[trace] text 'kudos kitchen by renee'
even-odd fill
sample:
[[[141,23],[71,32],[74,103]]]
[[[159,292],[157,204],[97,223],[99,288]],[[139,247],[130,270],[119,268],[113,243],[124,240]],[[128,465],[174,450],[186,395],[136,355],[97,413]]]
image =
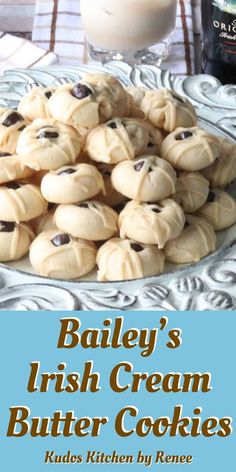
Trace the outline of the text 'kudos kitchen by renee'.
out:
[[[81,416],[73,410],[65,411],[57,410],[44,417],[34,414],[27,405],[16,405],[9,407],[10,415],[6,433],[8,437],[20,438],[27,435],[32,437],[85,437],[89,435],[95,437],[101,436],[110,424],[117,435],[124,438],[133,435],[144,437],[151,435],[157,437],[168,436],[195,437],[199,436],[210,437],[214,436],[223,438],[232,434],[232,418],[228,416],[222,417],[206,417],[201,406],[196,406],[191,417],[184,414],[184,407],[180,404],[175,405],[169,416],[150,411],[153,403],[144,405],[148,410],[145,414],[134,404],[138,394],[154,396],[180,393],[185,394],[207,394],[212,391],[212,377],[210,372],[161,372],[157,369],[148,371],[149,359],[154,357],[163,348],[174,351],[182,346],[183,334],[180,328],[169,327],[169,318],[164,316],[159,319],[157,324],[151,328],[134,328],[126,329],[124,317],[120,316],[114,319],[106,318],[99,328],[85,328],[78,317],[65,317],[60,320],[59,334],[55,348],[59,352],[70,352],[77,349],[79,361],[81,352],[95,358],[82,362],[81,368],[73,371],[68,367],[68,363],[60,360],[51,372],[37,360],[29,363],[29,375],[26,383],[27,393],[33,395],[70,395],[90,395],[90,404],[93,400],[93,410],[96,405],[94,401],[104,389],[112,394],[114,411],[116,407],[114,396],[120,399],[122,395],[130,395],[134,400],[108,415]],[[110,366],[110,352],[129,356],[134,351],[140,354],[137,367],[128,357]],[[99,358],[100,369],[95,368]]]

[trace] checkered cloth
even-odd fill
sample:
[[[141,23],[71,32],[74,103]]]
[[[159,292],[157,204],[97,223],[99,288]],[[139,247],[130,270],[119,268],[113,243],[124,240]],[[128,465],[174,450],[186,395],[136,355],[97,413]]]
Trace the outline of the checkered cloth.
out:
[[[34,44],[20,38],[14,37],[14,40],[7,35],[0,39],[0,69],[12,67],[32,67],[46,65],[57,62],[56,55],[61,64],[91,63],[85,41],[80,12],[80,4],[79,0],[36,0],[36,10],[32,38]],[[163,63],[162,67],[170,70],[174,73],[182,76],[194,73],[194,51],[193,24],[191,0],[178,0],[177,19],[173,48],[170,55],[167,60]],[[10,55],[5,43],[7,39],[11,45]]]
[[[58,58],[53,52],[47,51],[35,45],[27,39],[8,34],[4,32],[0,32],[0,73],[7,69],[11,69],[19,67],[21,68],[36,67],[46,66],[52,64],[58,63]]]

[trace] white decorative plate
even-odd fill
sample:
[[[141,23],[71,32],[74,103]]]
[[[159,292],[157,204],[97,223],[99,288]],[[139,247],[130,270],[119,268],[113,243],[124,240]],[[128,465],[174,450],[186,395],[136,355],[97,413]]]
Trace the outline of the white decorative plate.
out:
[[[218,233],[218,247],[217,252],[196,264],[178,269],[169,266],[166,273],[160,276],[126,282],[102,283],[89,280],[83,281],[67,282],[44,278],[29,272],[29,266],[24,261],[8,265],[0,264],[0,310],[72,310],[76,309],[89,310],[225,310],[236,310],[236,224],[228,230]],[[199,124],[212,133],[225,136],[232,140],[236,140],[236,86],[231,85],[223,86],[214,78],[205,74],[181,79],[154,66],[140,66],[133,68],[124,63],[113,62],[103,66],[84,66],[66,67],[54,66],[39,70],[13,70],[5,72],[0,79],[0,106],[16,107],[20,98],[32,85],[57,85],[69,81],[74,82],[88,72],[94,71],[111,73],[120,79],[124,84],[152,88],[166,87],[173,89],[189,98],[197,109]],[[236,196],[236,185],[229,190]]]

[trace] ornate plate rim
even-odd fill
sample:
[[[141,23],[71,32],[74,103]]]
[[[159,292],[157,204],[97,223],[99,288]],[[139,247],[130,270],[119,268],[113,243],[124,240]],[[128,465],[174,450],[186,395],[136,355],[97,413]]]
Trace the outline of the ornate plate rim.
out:
[[[236,237],[230,241],[213,253],[205,257],[198,262],[189,264],[182,267],[176,270],[172,270],[163,273],[159,275],[148,276],[137,279],[128,279],[124,281],[108,281],[102,282],[94,280],[88,280],[56,279],[43,276],[39,274],[28,272],[23,270],[8,266],[0,262],[0,267],[6,272],[12,272],[21,275],[39,279],[42,284],[44,280],[49,286],[48,281],[52,285],[56,283],[64,284],[69,285],[78,285],[78,289],[81,284],[88,284],[94,287],[95,285],[108,287],[112,285],[121,286],[128,283],[134,283],[138,281],[140,282],[144,281],[145,282],[149,281],[152,282],[155,278],[155,281],[160,282],[170,278],[170,277],[174,275],[176,279],[180,276],[192,269],[196,270],[203,266],[207,265],[217,259],[217,258],[236,246]]]
[[[72,75],[75,74],[80,75],[86,72],[93,71],[101,71],[116,75],[120,80],[123,73],[123,78],[126,85],[133,80],[135,75],[139,83],[143,79],[143,86],[147,87],[147,82],[153,88],[167,85],[185,95],[196,105],[201,105],[197,110],[199,119],[214,127],[231,139],[236,141],[236,128],[235,135],[228,129],[215,120],[211,121],[206,115],[209,110],[209,105],[203,104],[199,98],[197,99],[188,93],[188,88],[194,80],[199,81],[204,80],[204,84],[208,82],[222,92],[225,88],[230,87],[236,92],[236,86],[222,86],[218,80],[213,77],[205,75],[198,75],[187,78],[174,77],[169,71],[162,70],[155,66],[144,66],[132,67],[118,61],[114,61],[103,66],[93,65],[69,66],[54,66],[37,69],[18,69],[6,71],[0,79],[0,95],[1,93],[1,86],[6,87],[7,82],[10,88],[4,95],[15,93],[11,90],[12,82],[8,79],[14,75],[20,75],[21,79],[31,76],[31,83],[40,73],[60,80],[53,73],[61,71],[65,72],[70,71]],[[61,284],[71,285],[80,287],[83,284],[88,284],[92,287],[96,286],[103,287],[123,286],[128,283],[155,281],[159,283],[174,276],[176,278],[192,270],[196,270],[208,264],[226,253],[236,245],[236,237],[230,241],[213,253],[196,263],[189,264],[174,270],[155,276],[144,277],[140,279],[132,279],[123,281],[101,282],[93,280],[61,280],[42,276],[0,263],[0,268],[5,272],[11,272],[20,275],[37,279],[42,283]],[[219,113],[221,121],[225,114],[225,100],[222,105],[215,103],[217,110],[223,110]],[[234,109],[229,96],[229,109]],[[127,79],[127,71],[129,71],[129,79]],[[216,109],[212,106],[214,113],[214,118]],[[216,92],[216,100],[218,96]]]

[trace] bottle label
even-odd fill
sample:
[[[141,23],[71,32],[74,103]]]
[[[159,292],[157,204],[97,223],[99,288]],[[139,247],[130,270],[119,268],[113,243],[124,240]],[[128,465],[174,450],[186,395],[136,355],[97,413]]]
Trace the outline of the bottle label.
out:
[[[222,55],[227,55],[231,54],[236,55],[236,15],[224,10],[218,6],[214,6],[213,17],[213,27],[215,34],[218,39],[214,41],[218,51],[217,50],[218,54]]]
[[[232,24],[227,24],[218,20],[215,19],[213,22],[213,27],[219,31],[219,36],[220,38],[224,38],[236,41],[236,19],[235,19],[230,23]]]
[[[204,47],[202,57],[202,65],[203,71],[215,76],[224,83],[235,83],[236,77],[236,1],[218,0],[202,0],[202,20]]]

